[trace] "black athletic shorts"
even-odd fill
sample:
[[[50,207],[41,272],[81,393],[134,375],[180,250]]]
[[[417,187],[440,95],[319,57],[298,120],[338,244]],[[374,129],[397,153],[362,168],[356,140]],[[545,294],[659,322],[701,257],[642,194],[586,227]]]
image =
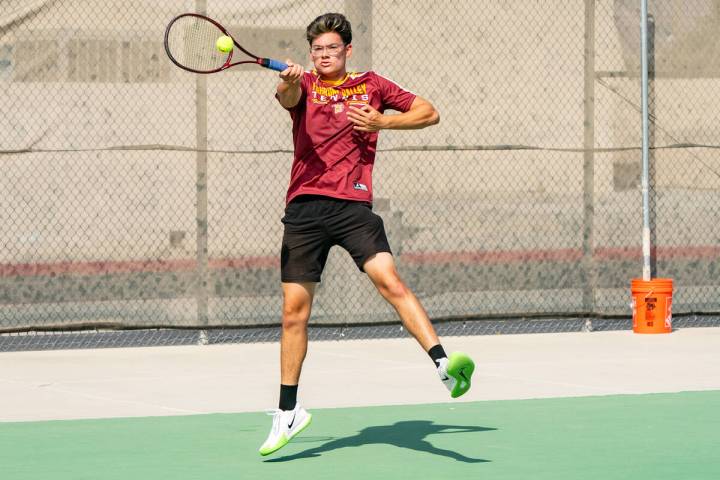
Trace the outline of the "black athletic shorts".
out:
[[[374,213],[370,204],[366,203],[313,195],[301,195],[292,200],[285,210],[285,214],[282,220],[284,227],[281,255],[281,282],[319,282],[331,247],[337,244],[348,251],[361,271],[365,262],[372,256],[380,252],[391,252],[387,239],[382,218]]]

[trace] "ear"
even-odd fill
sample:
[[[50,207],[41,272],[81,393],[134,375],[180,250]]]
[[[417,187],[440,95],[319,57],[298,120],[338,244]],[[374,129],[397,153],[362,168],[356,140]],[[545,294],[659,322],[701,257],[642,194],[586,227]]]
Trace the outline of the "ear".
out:
[[[346,58],[350,58],[352,55],[352,44],[348,44],[346,47]]]

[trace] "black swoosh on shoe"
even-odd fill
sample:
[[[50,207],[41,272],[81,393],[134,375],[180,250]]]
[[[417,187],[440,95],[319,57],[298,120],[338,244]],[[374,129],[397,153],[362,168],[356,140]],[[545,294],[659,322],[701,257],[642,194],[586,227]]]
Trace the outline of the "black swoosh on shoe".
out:
[[[288,428],[291,429],[294,423],[296,416],[296,414],[294,414],[292,420],[288,425]]]

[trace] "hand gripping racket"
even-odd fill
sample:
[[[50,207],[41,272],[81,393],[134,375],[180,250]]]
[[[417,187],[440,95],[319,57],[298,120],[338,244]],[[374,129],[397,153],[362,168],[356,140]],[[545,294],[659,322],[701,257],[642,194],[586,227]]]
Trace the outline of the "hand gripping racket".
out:
[[[202,15],[191,13],[187,13],[174,18],[166,28],[164,44],[166,51],[171,61],[180,68],[191,72],[204,74],[215,73],[237,65],[246,64],[257,64],[276,71],[282,71],[289,67],[285,63],[272,59],[259,57],[251,53],[242,47],[223,26],[214,20]],[[216,42],[219,37],[224,35],[233,39],[234,48],[225,54],[216,48]],[[232,62],[234,49],[239,49],[252,59]]]

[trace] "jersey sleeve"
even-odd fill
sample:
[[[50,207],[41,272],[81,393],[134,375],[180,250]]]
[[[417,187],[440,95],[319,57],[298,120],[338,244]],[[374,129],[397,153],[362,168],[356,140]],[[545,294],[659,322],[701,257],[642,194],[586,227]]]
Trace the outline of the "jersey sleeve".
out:
[[[382,102],[384,108],[404,112],[409,110],[416,96],[417,95],[405,89],[394,82],[386,78],[376,74],[376,79],[378,83],[378,87],[381,94]]]

